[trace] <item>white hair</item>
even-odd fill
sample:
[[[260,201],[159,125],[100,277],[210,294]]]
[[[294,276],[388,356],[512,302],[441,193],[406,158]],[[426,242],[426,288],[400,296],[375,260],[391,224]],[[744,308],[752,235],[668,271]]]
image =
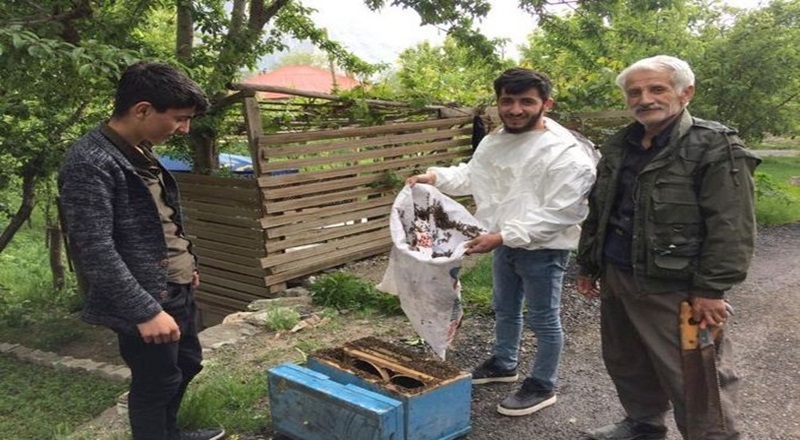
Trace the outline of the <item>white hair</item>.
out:
[[[685,61],[675,57],[664,55],[658,55],[652,57],[639,60],[622,71],[617,77],[616,82],[619,87],[624,91],[628,76],[635,71],[644,71],[670,72],[672,85],[680,93],[684,91],[687,87],[694,85],[695,77],[688,63]]]

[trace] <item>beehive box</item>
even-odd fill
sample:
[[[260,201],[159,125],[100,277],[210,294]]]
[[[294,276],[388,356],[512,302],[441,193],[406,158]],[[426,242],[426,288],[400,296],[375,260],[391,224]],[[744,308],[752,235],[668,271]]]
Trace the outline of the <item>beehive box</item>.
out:
[[[335,382],[323,374],[288,362],[268,370],[269,394],[272,420],[275,431],[280,434],[296,440],[398,440],[404,438],[404,420],[402,403],[379,393],[375,393],[354,385]]]
[[[373,337],[369,337],[350,342],[340,347],[315,351],[308,356],[307,367],[324,374],[340,384],[351,384],[402,402],[404,435],[397,440],[448,440],[462,437],[470,431],[471,387],[471,377],[469,373],[462,372],[446,362],[424,356],[417,352],[401,346],[388,343]]]

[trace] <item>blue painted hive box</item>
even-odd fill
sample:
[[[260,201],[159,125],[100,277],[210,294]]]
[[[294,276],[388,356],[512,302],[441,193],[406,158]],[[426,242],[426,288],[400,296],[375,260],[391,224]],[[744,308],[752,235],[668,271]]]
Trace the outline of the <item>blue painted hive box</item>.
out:
[[[306,366],[310,369],[321,373],[339,383],[353,385],[385,396],[402,403],[403,433],[397,440],[450,440],[465,436],[471,429],[470,421],[471,399],[471,374],[460,371],[449,363],[424,356],[416,351],[372,337],[368,337],[347,343],[341,347],[319,350],[309,355]]]
[[[296,440],[398,440],[404,438],[403,410],[401,402],[350,384],[341,384],[331,380],[325,375],[288,362],[268,370],[269,394],[272,421],[275,431],[280,434]]]

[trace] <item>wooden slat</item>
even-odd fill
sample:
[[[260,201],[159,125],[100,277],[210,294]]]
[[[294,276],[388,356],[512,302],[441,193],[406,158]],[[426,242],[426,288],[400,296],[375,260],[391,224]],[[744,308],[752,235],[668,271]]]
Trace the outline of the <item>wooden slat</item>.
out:
[[[211,200],[222,199],[228,201],[240,201],[247,205],[253,204],[258,198],[258,192],[255,187],[245,188],[227,187],[206,185],[184,184],[181,187],[181,195],[187,199],[192,200]]]
[[[255,97],[249,97],[244,100],[243,112],[247,128],[247,134],[253,169],[255,175],[261,174],[261,170],[258,165],[258,146],[259,140],[263,135],[263,131],[261,113],[259,108],[258,101]]]
[[[460,148],[458,149],[449,149],[446,153],[439,152],[417,156],[385,160],[365,165],[359,165],[348,168],[340,168],[323,170],[307,171],[299,173],[275,176],[262,176],[258,178],[258,183],[262,188],[316,182],[321,180],[354,175],[352,173],[375,172],[389,169],[404,168],[417,164],[428,165],[435,163],[451,162],[456,159],[469,157],[472,153],[471,148]],[[470,141],[464,140],[462,147],[470,145]]]
[[[263,190],[265,197],[269,200],[291,197],[295,197],[334,189],[385,182],[387,179],[387,172],[393,172],[396,168],[397,162],[391,159],[378,162],[362,163],[346,167],[347,174],[336,180],[315,181],[305,184],[299,184],[290,186],[284,185],[272,187],[267,187]],[[359,173],[358,177],[351,177],[353,172]],[[375,170],[375,172],[370,172],[366,170]]]
[[[237,216],[233,216],[189,208],[185,204],[183,208],[184,215],[187,220],[194,220],[217,224],[255,229],[260,228],[260,222],[253,216],[246,218]]]
[[[277,273],[285,271],[320,260],[346,255],[349,250],[356,251],[362,248],[367,247],[372,243],[383,241],[390,240],[390,234],[387,229],[370,232],[344,239],[321,244],[315,247],[286,253],[269,255],[261,259],[262,267],[270,269],[273,273]]]
[[[286,212],[279,215],[271,215],[263,217],[261,220],[262,227],[266,229],[303,222],[310,222],[318,219],[325,223],[329,218],[343,214],[384,206],[392,205],[396,196],[393,194],[354,202],[348,205],[334,205],[318,208],[303,209],[302,211]]]
[[[204,231],[213,231],[214,234],[223,234],[253,240],[264,240],[264,234],[262,229],[245,228],[236,226],[223,225],[215,223],[211,223],[198,220],[194,218],[189,218],[186,222],[187,230],[192,231],[193,234],[200,236],[209,235]]]
[[[297,269],[266,276],[266,284],[271,287],[284,282],[297,279],[304,276],[316,273],[322,270],[342,264],[347,261],[354,261],[387,252],[392,247],[389,239],[386,243],[378,242],[372,243],[372,246],[350,252],[347,259],[337,258],[330,258],[307,265],[296,268]]]
[[[365,148],[383,147],[389,145],[416,143],[427,143],[434,140],[445,139],[470,135],[472,131],[472,127],[454,128],[440,130],[386,135],[382,136],[353,139],[336,139],[329,143],[296,144],[296,145],[274,144],[261,146],[259,157],[266,159],[302,155],[317,155],[328,152],[347,151],[352,151]]]
[[[267,242],[267,255],[288,249],[332,240],[356,234],[365,233],[377,229],[387,231],[389,226],[389,218],[383,219],[375,219],[367,222],[310,230],[302,234],[295,234],[283,240],[271,241]]]
[[[201,254],[203,249],[211,249],[246,257],[262,258],[265,254],[265,248],[258,248],[244,247],[200,237],[196,237],[192,237],[192,241],[195,247],[198,248],[198,254]]]
[[[268,135],[261,136],[258,142],[259,146],[266,146],[291,142],[317,141],[347,137],[355,137],[388,134],[406,131],[416,131],[457,125],[471,123],[473,117],[462,117],[464,118],[437,119],[363,127],[353,128],[341,128],[337,129],[292,133],[288,133]]]
[[[213,202],[208,203],[194,200],[186,200],[182,198],[181,203],[184,209],[205,212],[209,212],[230,217],[238,217],[250,219],[257,219],[261,217],[261,209],[260,204],[255,204],[252,206],[222,206]]]
[[[391,204],[385,204],[380,206],[367,209],[349,209],[343,213],[323,218],[317,216],[308,221],[275,227],[267,228],[265,232],[268,240],[305,232],[311,230],[316,230],[330,225],[359,220],[363,218],[371,218],[385,216],[390,214]]]
[[[235,199],[196,193],[197,194],[188,194],[180,198],[188,203],[195,202],[218,205],[222,209],[227,207],[245,210],[258,210],[259,202],[259,197],[254,197],[247,200],[239,200]]]
[[[194,237],[202,239],[235,245],[239,247],[254,249],[262,249],[264,244],[264,236],[258,231],[253,231],[253,236],[249,237],[233,236],[219,231],[219,226],[206,226],[196,223],[192,223],[193,228],[188,229]]]
[[[264,295],[255,295],[228,288],[222,285],[204,283],[200,285],[207,296],[212,297],[208,300],[225,304],[226,303],[230,303],[233,299],[236,303],[244,305],[243,307],[237,310],[245,310],[245,307],[252,302],[265,297]],[[266,288],[263,293],[267,293]]]
[[[195,293],[195,298],[197,301],[197,307],[203,311],[209,311],[215,314],[220,314],[224,318],[234,312],[247,310],[247,305],[254,301],[246,301],[241,299],[222,296],[212,290],[207,291],[203,288],[199,288]],[[202,324],[206,324],[204,315]]]
[[[208,248],[196,249],[196,245],[193,249],[202,263],[203,263],[206,258],[211,258],[217,261],[221,261],[247,267],[254,267],[260,269],[260,258],[264,256],[263,252],[258,258],[253,256],[249,257],[228,253],[215,248],[215,249]]]
[[[263,269],[254,265],[247,266],[216,259],[210,256],[206,253],[201,260],[201,264],[204,273],[209,268],[219,269],[228,272],[250,276],[255,277],[263,277],[265,274]],[[259,263],[256,259],[255,264]]]
[[[299,159],[295,159],[288,162],[283,161],[269,162],[265,160],[261,160],[261,169],[266,173],[273,171],[286,169],[288,164],[290,169],[303,169],[309,167],[314,167],[325,166],[331,168],[346,167],[350,167],[368,160],[382,159],[388,157],[397,157],[432,150],[443,150],[454,147],[465,145],[465,142],[472,142],[468,139],[450,139],[445,141],[441,141],[424,144],[416,144],[388,149],[382,149],[368,150],[331,156],[310,156]]]
[[[264,200],[269,201],[284,199],[291,197],[300,197],[312,194],[362,186],[380,184],[387,181],[387,177],[385,173],[374,173],[354,176],[344,179],[332,180],[316,183],[312,183],[304,185],[297,185],[288,187],[266,188],[263,190]]]
[[[230,188],[251,188],[255,186],[253,179],[247,178],[238,178],[214,176],[205,175],[190,173],[176,173],[175,177],[177,182],[181,185],[185,184],[214,186]]]
[[[322,206],[331,204],[348,203],[352,202],[360,198],[376,195],[380,195],[386,190],[365,187],[333,192],[327,194],[313,195],[307,197],[292,199],[281,201],[273,201],[265,200],[265,209],[267,213],[272,214],[285,211],[301,209],[308,207]]]
[[[221,286],[225,286],[233,290],[251,294],[257,296],[264,296],[268,293],[263,278],[261,281],[261,286],[256,286],[256,285],[238,281],[238,277],[232,279],[228,277],[236,274],[228,274],[229,276],[222,277],[217,274],[210,274],[203,270],[203,274],[201,275],[201,279],[210,284],[213,284]]]

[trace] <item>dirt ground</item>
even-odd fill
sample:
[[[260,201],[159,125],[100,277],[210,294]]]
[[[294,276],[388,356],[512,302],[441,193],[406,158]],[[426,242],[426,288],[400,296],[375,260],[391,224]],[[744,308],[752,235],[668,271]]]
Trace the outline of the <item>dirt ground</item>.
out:
[[[757,440],[800,440],[800,321],[797,317],[800,304],[800,224],[764,228],[759,231],[756,254],[748,279],[728,295],[737,312],[728,330],[735,344],[742,385],[740,397],[743,438]],[[599,303],[584,300],[574,289],[574,273],[569,273],[563,293],[562,317],[566,333],[565,346],[561,365],[557,404],[533,415],[515,418],[502,416],[496,412],[496,405],[519,384],[492,384],[473,388],[470,440],[506,440],[516,438],[544,440],[580,439],[582,431],[619,420],[624,416],[601,360],[599,329]],[[491,354],[493,334],[493,318],[467,316],[448,354],[448,361],[463,371],[469,371]],[[325,338],[303,343],[321,347],[372,334],[394,342],[406,341],[412,334],[407,322],[401,317],[374,322],[354,318],[348,326],[324,332]],[[234,348],[244,360],[270,363],[277,344],[291,344],[291,340],[261,334]],[[387,257],[378,257],[349,265],[344,269],[370,281],[379,282],[386,267]],[[95,343],[69,349],[75,357],[90,352],[113,359],[116,346],[109,338],[114,335],[101,334]],[[524,335],[521,372],[527,371],[536,345],[535,337],[527,329]],[[241,440],[259,440],[273,438],[270,432],[241,438]],[[678,440],[680,436],[670,419],[669,440]]]
[[[740,397],[743,438],[757,440],[800,440],[800,321],[797,317],[800,305],[800,224],[785,226],[764,228],[759,231],[756,254],[748,279],[728,295],[737,312],[728,331],[734,341],[742,384]],[[505,440],[516,438],[547,440],[580,439],[582,431],[620,420],[624,415],[613,386],[605,371],[600,354],[599,319],[599,303],[584,300],[574,289],[574,273],[568,276],[563,295],[562,317],[566,333],[565,348],[562,357],[557,404],[533,415],[513,418],[496,413],[496,405],[517,385],[509,384],[496,384],[473,387],[472,431],[467,438],[482,440]],[[493,335],[493,322],[492,318],[467,317],[456,337],[454,345],[448,352],[448,360],[465,371],[470,370],[491,354]],[[535,337],[527,330],[524,339],[521,371],[528,371],[535,346]],[[367,278],[378,280],[383,266],[372,261],[349,269]],[[681,439],[674,424],[670,419],[669,440]]]

